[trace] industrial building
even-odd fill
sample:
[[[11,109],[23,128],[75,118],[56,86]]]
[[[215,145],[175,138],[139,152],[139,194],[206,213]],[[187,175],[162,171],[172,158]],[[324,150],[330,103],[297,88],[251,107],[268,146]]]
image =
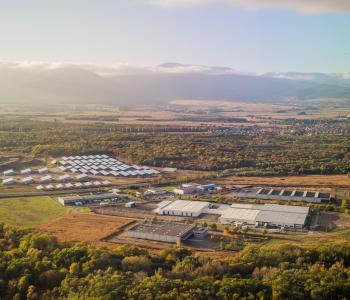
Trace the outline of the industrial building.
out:
[[[167,191],[162,189],[153,188],[149,188],[145,193],[145,195],[162,195],[167,194]]]
[[[174,201],[166,200],[167,201],[163,201],[158,204],[158,208],[154,211],[158,214],[163,215],[184,216],[197,217],[203,213],[204,211],[210,207],[210,203],[208,202],[194,201],[178,200]]]
[[[119,194],[111,193],[104,193],[102,194],[84,195],[64,196],[58,197],[58,202],[65,206],[68,205],[73,205],[82,204],[80,205],[87,204],[98,203],[102,201],[109,200],[117,200],[119,196]]]
[[[237,223],[260,226],[271,227],[277,227],[296,228],[300,229],[304,227],[309,213],[309,207],[299,206],[293,206],[272,204],[258,205],[234,204],[223,212],[219,219],[221,223],[226,224]]]
[[[246,204],[232,204],[231,206],[223,204],[212,204],[208,202],[196,201],[191,201],[177,200],[173,201],[169,200],[160,202],[154,212],[161,215],[179,216],[188,217],[198,217],[202,214],[211,214],[218,215],[220,223],[225,224],[232,224],[249,225],[269,227],[279,227],[301,229],[305,227],[309,213],[309,207],[299,206],[294,206],[271,204],[260,205]]]
[[[217,190],[221,190],[222,189],[215,184],[203,184],[203,185],[195,183],[184,183],[186,184],[182,184],[182,186],[173,190],[173,193],[180,195],[192,194],[206,192]]]
[[[266,189],[264,188],[257,189],[251,188],[237,188],[233,190],[233,194],[238,197],[241,198],[259,199],[268,200],[294,201],[300,201],[312,203],[326,203],[330,202],[331,198],[330,193],[305,191],[293,190]]]
[[[195,226],[187,224],[177,223],[159,222],[161,221],[153,222],[148,221],[136,225],[131,228],[127,231],[129,237],[156,241],[172,243],[177,243],[185,240],[192,236]]]

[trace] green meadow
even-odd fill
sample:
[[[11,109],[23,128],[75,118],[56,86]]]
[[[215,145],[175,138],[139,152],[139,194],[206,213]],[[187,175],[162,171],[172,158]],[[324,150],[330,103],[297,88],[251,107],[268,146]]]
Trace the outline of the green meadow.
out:
[[[69,209],[62,207],[58,202],[54,201],[51,197],[45,196],[38,196],[36,197],[28,197],[10,198],[6,198],[0,199],[0,223],[8,224],[13,226],[24,227],[31,227],[49,220],[60,216],[68,212]]]

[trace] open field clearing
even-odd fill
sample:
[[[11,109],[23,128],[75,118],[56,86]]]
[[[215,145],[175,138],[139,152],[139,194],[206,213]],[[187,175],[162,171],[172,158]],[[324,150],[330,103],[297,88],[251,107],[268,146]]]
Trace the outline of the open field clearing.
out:
[[[97,243],[101,241],[101,240],[117,231],[123,227],[133,222],[133,220],[125,218],[105,216],[86,213],[72,213],[40,225],[36,227],[36,231],[45,232],[54,235],[61,241],[88,242]]]
[[[69,211],[69,209],[62,207],[58,202],[54,201],[51,197],[45,196],[41,196],[39,197],[32,197],[12,198],[8,198],[0,199],[0,222],[15,226],[26,227],[31,227],[41,223],[58,217],[63,215]]]
[[[331,243],[334,245],[338,245],[350,243],[350,229],[343,229],[345,230],[340,230],[329,232],[317,232],[311,231],[307,233],[303,234],[292,234],[294,233],[285,234],[280,237],[276,237],[270,240],[266,245],[276,246],[281,245],[285,245],[285,244],[308,248],[316,248],[322,246],[326,246]]]

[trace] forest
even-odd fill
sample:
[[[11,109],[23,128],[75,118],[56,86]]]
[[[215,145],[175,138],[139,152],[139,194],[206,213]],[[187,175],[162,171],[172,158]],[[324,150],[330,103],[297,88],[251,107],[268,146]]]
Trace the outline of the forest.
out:
[[[307,122],[286,120],[284,129],[279,120],[278,128],[260,128],[256,126],[240,128],[200,127],[203,131],[188,132],[189,128],[184,127],[172,128],[169,132],[167,126],[129,126],[101,123],[80,124],[66,123],[57,121],[47,122],[19,118],[0,121],[0,153],[6,153],[29,155],[41,158],[49,156],[56,156],[85,153],[108,152],[127,162],[158,167],[175,167],[185,169],[215,171],[231,171],[239,175],[287,175],[310,174],[348,174],[350,170],[350,122]]]
[[[228,257],[224,259],[214,259],[196,256],[189,250],[178,246],[163,250],[158,253],[151,253],[130,245],[120,245],[114,249],[98,248],[85,244],[72,244],[60,243],[52,236],[0,225],[0,299],[146,299],[170,299],[202,300],[207,299],[277,299],[315,299],[319,300],[342,299],[349,299],[350,291],[350,244],[333,245],[329,244],[315,249],[301,248],[289,245],[269,246],[249,246],[242,251],[239,256]]]

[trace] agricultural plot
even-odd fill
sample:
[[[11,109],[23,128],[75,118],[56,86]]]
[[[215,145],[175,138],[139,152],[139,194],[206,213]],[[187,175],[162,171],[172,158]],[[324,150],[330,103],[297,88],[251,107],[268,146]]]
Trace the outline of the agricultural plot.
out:
[[[45,196],[39,196],[37,197],[6,198],[0,199],[0,222],[14,226],[25,227],[31,227],[63,215],[69,210],[61,206],[58,202],[54,201],[51,197]]]

